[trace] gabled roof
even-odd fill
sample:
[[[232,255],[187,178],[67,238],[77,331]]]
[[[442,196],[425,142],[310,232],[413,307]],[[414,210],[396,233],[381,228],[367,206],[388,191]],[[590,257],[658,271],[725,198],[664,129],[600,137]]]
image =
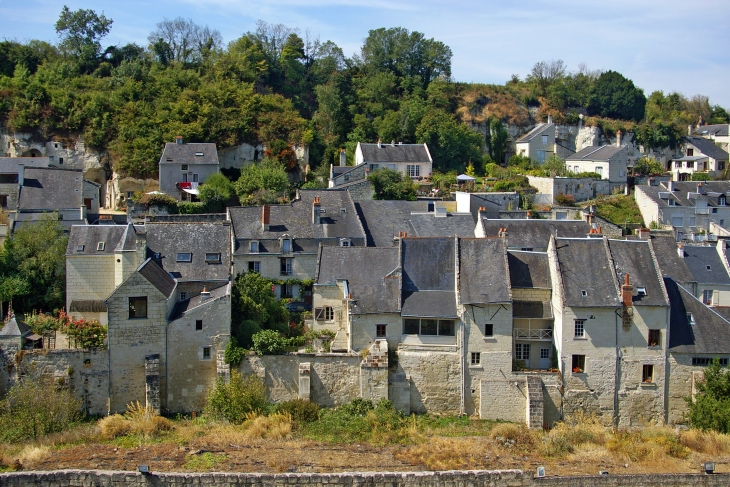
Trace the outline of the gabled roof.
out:
[[[629,282],[633,286],[632,299],[634,306],[669,306],[659,271],[656,264],[648,241],[642,240],[618,240],[608,239],[607,241],[614,265],[616,276],[619,283],[623,283],[626,275],[629,274]],[[639,288],[643,288],[645,292],[642,296],[639,292]]]
[[[704,284],[730,284],[730,277],[715,246],[689,246],[687,245],[683,247],[685,256],[684,261],[692,273],[696,282]]]
[[[51,210],[79,208],[83,205],[83,195],[82,191],[83,179],[83,172],[79,170],[74,170],[51,168],[42,168],[35,167],[24,169],[24,183],[20,189],[18,204],[19,210]]]
[[[0,157],[0,173],[5,174],[17,174],[19,164],[23,164],[25,168],[36,167],[40,167],[44,168],[49,166],[50,161],[48,157]]]
[[[543,252],[535,252],[510,250],[508,253],[508,262],[511,288],[539,288],[548,289],[552,288],[547,253]]]
[[[231,256],[231,226],[229,221],[204,223],[163,223],[149,222],[145,225],[146,233],[147,257],[153,258],[158,265],[180,281],[211,281],[216,280],[225,281],[229,280]],[[190,261],[178,260],[178,253],[190,254]],[[220,261],[206,259],[206,254],[220,254]]]
[[[408,237],[401,240],[402,292],[402,316],[457,318],[456,300],[455,261],[456,257],[455,248],[455,238],[412,238]]]
[[[554,129],[554,123],[541,123],[527,133],[522,136],[518,139],[517,139],[516,143],[521,143],[528,142],[539,135],[540,135],[545,131],[552,128]]]
[[[13,316],[4,326],[0,331],[0,337],[8,338],[11,337],[24,337],[32,333],[30,326]]]
[[[681,284],[687,284],[696,282],[696,280],[683,258],[679,256],[677,242],[673,235],[651,235],[651,242],[662,276],[666,277],[670,277],[675,281]]]
[[[317,285],[333,284],[342,279],[346,280],[354,302],[351,308],[354,314],[389,313],[397,313],[400,309],[400,289],[399,256],[397,247],[382,248],[364,247],[321,247],[316,278]]]
[[[159,291],[166,297],[169,298],[177,285],[174,279],[151,259],[148,259],[136,270],[155,287]]]
[[[698,126],[694,131],[695,134],[705,137],[710,136],[728,136],[728,129],[730,126],[729,124],[716,124],[710,125]]]
[[[711,308],[706,306],[685,289],[669,278],[665,278],[664,283],[671,303],[669,341],[669,351],[675,353],[718,354],[728,354],[730,350],[730,323]],[[689,318],[690,314],[695,325],[691,324]]]
[[[583,238],[589,234],[591,227],[587,222],[580,220],[554,220],[532,219],[482,219],[485,236],[490,237],[498,237],[500,228],[507,228],[508,234],[507,239],[509,248],[547,248],[550,236],[570,238]]]
[[[464,238],[459,240],[459,284],[460,300],[463,304],[502,303],[511,301],[505,246],[502,239],[488,239]]]
[[[712,140],[700,137],[687,137],[686,142],[694,146],[703,154],[717,160],[728,160],[728,153],[715,144]]]
[[[622,150],[626,150],[624,146],[618,147],[615,145],[605,145],[603,146],[589,146],[584,148],[580,151],[567,157],[565,161],[607,161],[616,154]]]
[[[424,163],[430,163],[432,160],[426,144],[382,144],[378,148],[378,144],[364,143],[358,143],[363,156],[363,162],[368,163],[391,163],[406,162],[413,163],[417,162]]]
[[[406,230],[409,236],[426,237],[474,237],[475,233],[475,224],[471,213],[448,213],[444,216],[436,216],[436,212],[428,212],[426,213],[412,213],[409,218],[409,226]]]
[[[555,246],[560,274],[562,280],[565,305],[573,307],[614,307],[621,306],[617,284],[617,280],[609,256],[607,246],[603,238],[587,238],[579,239],[557,238]]]
[[[131,223],[126,225],[76,225],[72,226],[66,251],[66,256],[81,255],[106,255],[113,254],[117,252],[134,251],[136,244],[135,232]],[[104,243],[102,250],[99,250],[99,243]]]
[[[644,194],[660,207],[695,207],[695,196],[698,192],[706,198],[708,206],[713,207],[719,207],[719,197],[725,194],[726,204],[730,201],[730,181],[681,182],[673,182],[673,191],[669,191],[667,186],[662,185],[658,186],[637,185],[636,189]],[[676,201],[674,205],[669,205],[669,199]],[[687,196],[692,192],[692,197]]]
[[[410,231],[409,221],[412,212],[427,212],[429,202],[423,201],[375,200],[363,200],[354,203],[366,234],[368,246],[385,247],[393,247],[393,239],[402,231]]]
[[[182,318],[186,313],[202,306],[206,306],[211,303],[223,297],[230,296],[231,290],[231,284],[229,283],[209,291],[210,294],[208,298],[204,300],[202,294],[196,296],[179,302],[176,304],[169,320],[172,321]]]
[[[184,143],[168,142],[165,145],[159,164],[208,164],[219,165],[219,160],[215,143]]]

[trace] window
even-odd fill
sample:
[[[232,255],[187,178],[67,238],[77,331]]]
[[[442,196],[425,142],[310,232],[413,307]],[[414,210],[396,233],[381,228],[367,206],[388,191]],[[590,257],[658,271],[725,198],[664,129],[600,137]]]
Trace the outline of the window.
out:
[[[689,156],[693,156],[693,148],[687,148],[687,154],[685,155]]]
[[[5,208],[9,207],[8,206],[8,195],[0,195],[0,207]]]
[[[656,329],[651,329],[649,330],[648,339],[648,346],[652,347],[653,346],[660,346],[661,342],[661,334],[660,330]]]
[[[420,177],[420,165],[407,165],[407,170],[408,176],[412,178],[415,177]]]
[[[291,298],[293,293],[292,294],[292,290],[293,286],[290,284],[284,284],[282,285],[281,286],[281,298]]]
[[[315,320],[322,321],[333,321],[334,317],[333,308],[330,306],[324,306],[326,307],[315,308]]]
[[[192,182],[199,182],[199,174],[193,174],[193,178]]]
[[[713,290],[704,290],[703,293],[703,301],[706,305],[710,305],[712,304],[713,296]],[[708,268],[711,266],[707,266]]]
[[[581,290],[581,295],[582,297],[586,297],[587,295],[587,291],[585,290]]]
[[[146,296],[142,297],[129,297],[129,319],[142,318],[147,318],[147,297]]]
[[[529,360],[530,350],[530,344],[526,344],[516,343],[515,346],[515,358],[518,360]]]
[[[260,262],[258,261],[249,261],[248,264],[248,270],[249,272],[253,272],[260,273]]]
[[[178,262],[191,262],[192,260],[192,254],[190,253],[177,253],[176,260]]]
[[[675,161],[675,168],[679,169],[680,168],[682,167],[682,162],[680,161]]]
[[[491,337],[494,335],[493,331],[494,325],[492,324],[485,324],[484,335],[484,336]]]
[[[585,324],[585,320],[581,319],[577,319],[575,320],[574,321],[574,337],[579,338],[583,338],[585,335],[585,330],[584,328]]]
[[[717,170],[721,171],[725,169],[725,161],[717,161]]]
[[[420,335],[438,335],[438,320],[434,319],[421,319],[421,326]]]
[[[642,383],[652,383],[654,379],[654,366],[649,364],[644,364],[642,368]]]
[[[696,225],[696,217],[694,216],[690,216],[689,221],[689,226],[691,227],[695,227]]]
[[[181,170],[183,171],[187,171],[188,169],[188,165],[182,165]]]
[[[537,153],[537,162],[540,163],[544,163],[546,159],[546,151],[542,150],[538,150]]]
[[[638,295],[641,296],[646,296],[647,294],[646,288],[644,287],[638,287],[637,292]]]
[[[671,206],[677,206],[677,201],[672,198],[669,198],[668,201],[668,205]]]
[[[520,249],[523,251],[533,251],[533,248],[529,247],[525,247]]]
[[[548,348],[541,348],[540,351],[540,358],[543,359],[549,359],[550,357],[550,349]]]
[[[183,301],[187,299],[187,293],[185,292],[180,292],[180,301]]]
[[[433,318],[425,318],[423,319],[404,319],[403,326],[403,334],[412,335],[439,336],[455,336],[455,325],[453,320],[440,320]]]
[[[473,365],[480,365],[480,361],[481,357],[480,356],[480,352],[471,352],[470,357],[470,364]]]
[[[283,239],[281,242],[281,248],[282,252],[291,252],[292,248],[291,243],[291,239]]]
[[[714,358],[706,357],[692,357],[692,366],[705,366],[709,365],[713,362]],[[728,366],[728,358],[719,358],[719,366]]]
[[[205,256],[205,261],[209,263],[220,263],[221,261],[221,254],[219,253],[206,253]]]
[[[201,320],[196,320],[195,327],[196,330],[199,331],[203,329],[203,321]]]
[[[376,327],[376,337],[386,337],[386,329],[387,325],[385,324],[377,324]]]
[[[720,195],[718,199],[718,205],[721,206],[725,206],[726,204],[726,198],[724,195]]]
[[[58,148],[58,143],[54,143],[54,148],[58,149],[56,148]]]
[[[83,252],[85,247],[84,245],[79,245],[76,247],[76,251],[79,252]]]
[[[257,241],[252,241],[251,240],[249,249],[250,253],[258,253],[259,251],[259,242]]]
[[[683,216],[672,216],[671,221],[672,226],[677,227],[683,227]]]
[[[351,241],[350,239],[341,239],[340,242],[340,246],[344,247],[348,247],[352,246]]]
[[[370,172],[372,172],[379,169],[379,164],[370,164],[369,166]]]
[[[572,355],[572,373],[585,373],[585,355]]]
[[[718,208],[714,207],[712,209],[712,213],[715,214],[719,213],[718,212]]]
[[[211,357],[211,347],[203,347],[202,352],[202,357],[204,360],[212,358]]]
[[[18,175],[16,174],[0,174],[0,184],[13,184],[18,183]]]
[[[602,166],[598,166],[595,168],[595,172],[601,177],[603,177],[603,168]]]
[[[103,242],[98,242],[97,247],[97,251],[103,251],[105,246],[105,243]]]
[[[182,176],[182,182],[188,182],[188,180],[187,173],[183,173]]]
[[[694,161],[690,161],[686,162],[686,167],[689,168],[694,168]]]
[[[691,326],[695,325],[696,323],[695,321],[692,313],[687,313],[687,323]]]
[[[61,166],[64,162],[64,161],[63,157],[59,157],[59,163]]]
[[[546,135],[542,135],[542,144],[547,144],[548,142],[548,136]]]
[[[291,275],[293,274],[292,267],[292,258],[283,258],[281,259],[280,260],[280,275]]]

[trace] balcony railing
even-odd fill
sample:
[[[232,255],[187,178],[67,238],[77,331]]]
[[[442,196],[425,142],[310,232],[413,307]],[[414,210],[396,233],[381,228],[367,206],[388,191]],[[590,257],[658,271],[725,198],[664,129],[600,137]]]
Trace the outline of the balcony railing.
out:
[[[515,328],[513,331],[513,335],[515,339],[526,340],[551,340],[553,337],[553,329],[531,329]]]

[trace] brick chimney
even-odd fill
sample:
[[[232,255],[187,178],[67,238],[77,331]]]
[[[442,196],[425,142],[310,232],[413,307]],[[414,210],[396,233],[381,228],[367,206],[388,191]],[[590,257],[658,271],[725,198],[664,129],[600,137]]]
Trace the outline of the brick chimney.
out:
[[[628,308],[632,306],[632,297],[633,287],[630,283],[629,274],[625,274],[625,281],[622,287],[622,298],[623,306]]]
[[[346,150],[345,148],[341,148],[340,153],[339,165],[342,166],[347,166],[347,161]]]
[[[638,235],[641,240],[648,240],[650,236],[650,230],[647,228],[640,228],[638,231]]]
[[[315,196],[312,205],[312,220],[313,224],[321,224],[321,205],[319,196]]]
[[[268,231],[270,226],[270,206],[268,205],[263,205],[262,208],[262,228],[264,231]]]
[[[182,145],[183,143],[183,137],[179,135],[177,136],[176,137],[176,144],[178,145]]]
[[[617,135],[616,145],[617,147],[621,147],[622,137],[622,131],[620,130],[618,130],[616,135]]]

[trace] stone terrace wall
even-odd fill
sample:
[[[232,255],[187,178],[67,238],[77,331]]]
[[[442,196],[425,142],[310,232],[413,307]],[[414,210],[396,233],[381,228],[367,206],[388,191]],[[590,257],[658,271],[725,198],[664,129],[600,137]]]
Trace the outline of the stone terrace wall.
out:
[[[204,486],[213,485],[227,487],[244,486],[248,487],[298,485],[365,487],[397,486],[408,487],[450,487],[480,485],[495,487],[541,487],[545,486],[578,487],[626,486],[639,487],[674,486],[678,487],[723,486],[730,484],[730,474],[701,475],[695,474],[641,475],[620,475],[534,478],[532,473],[518,470],[490,471],[397,472],[372,473],[296,474],[214,473],[193,474],[187,473],[152,473],[146,476],[135,472],[64,470],[45,472],[24,472],[0,474],[0,487],[20,487],[29,486],[52,487],[101,486],[109,487],[136,486]]]

